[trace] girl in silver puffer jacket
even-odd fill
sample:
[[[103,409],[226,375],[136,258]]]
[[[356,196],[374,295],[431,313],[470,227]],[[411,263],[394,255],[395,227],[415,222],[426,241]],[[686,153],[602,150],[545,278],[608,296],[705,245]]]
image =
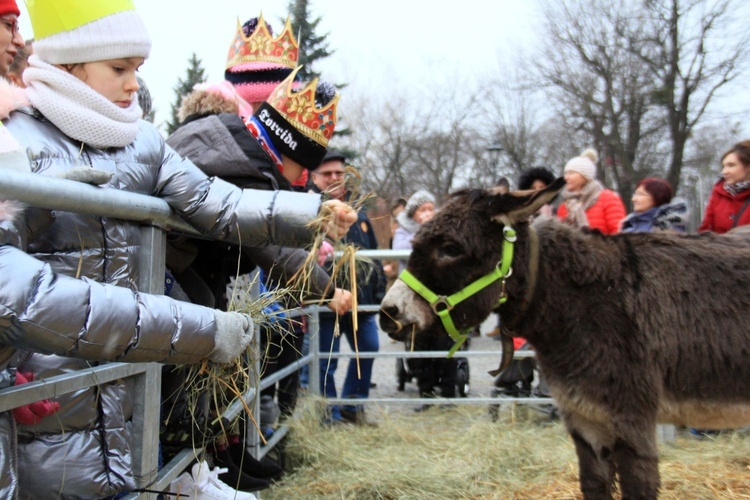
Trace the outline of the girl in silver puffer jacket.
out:
[[[3,123],[21,143],[35,173],[60,176],[83,166],[111,176],[102,187],[161,197],[188,222],[211,237],[254,246],[276,243],[286,246],[302,246],[312,241],[313,231],[307,223],[317,216],[322,204],[318,196],[295,193],[241,190],[217,178],[210,178],[168,147],[154,127],[141,119],[135,95],[138,88],[135,73],[151,48],[144,25],[128,1],[104,4],[90,0],[77,0],[67,5],[69,19],[82,19],[80,25],[55,27],[53,6],[39,0],[27,6],[38,40],[24,77],[31,106],[12,113]],[[36,424],[19,426],[18,462],[20,495],[34,498],[99,498],[134,488],[131,451],[132,405],[130,383],[118,380],[55,398],[59,411]],[[141,245],[138,224],[117,219],[55,211],[51,225],[29,244],[29,252],[46,265],[45,271],[90,279],[84,283],[97,289],[95,282],[115,284],[135,291],[138,278],[137,256]],[[193,343],[175,334],[185,321],[172,307],[114,309],[105,295],[92,293],[88,301],[70,296],[62,304],[63,310],[88,311],[89,319],[103,313],[102,330],[84,330],[62,350],[68,356],[33,354],[25,357],[18,369],[40,379],[91,365],[74,357],[90,357],[104,346],[115,345],[103,359],[140,360],[154,347],[135,316],[146,310],[161,333],[176,335],[179,346],[189,351]],[[325,211],[335,214],[327,223],[328,233],[336,238],[345,232],[357,216],[343,204],[330,204]],[[214,336],[217,326],[212,315],[197,315],[198,330]],[[175,361],[167,355],[161,361]],[[142,298],[132,302],[140,306]]]

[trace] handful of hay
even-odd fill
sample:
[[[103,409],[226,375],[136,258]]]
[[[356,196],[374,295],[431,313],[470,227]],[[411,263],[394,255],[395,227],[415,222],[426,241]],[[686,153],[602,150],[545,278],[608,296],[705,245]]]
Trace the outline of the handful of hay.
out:
[[[226,434],[236,417],[226,418],[223,410],[240,401],[247,415],[263,438],[258,425],[253,418],[252,399],[244,396],[257,392],[267,352],[263,352],[256,339],[249,348],[245,359],[232,364],[221,365],[209,362],[185,367],[188,373],[186,387],[190,408],[197,408],[202,395],[208,394],[214,412],[209,427],[203,434],[203,439],[207,441],[217,434],[219,429]],[[304,298],[310,291],[310,273],[317,260],[317,255],[325,236],[323,229],[330,214],[322,213],[308,224],[318,232],[311,247],[306,261],[285,287],[277,287],[258,295],[258,283],[237,274],[228,287],[229,310],[250,314],[256,326],[271,330],[284,348],[293,348],[293,343],[284,340],[289,333],[282,322],[277,321],[276,315],[289,312],[289,308],[279,311],[270,306],[276,302],[306,304]],[[331,268],[329,286],[336,286],[350,290],[353,297],[352,310],[356,310],[357,280],[358,272],[365,264],[362,259],[357,258],[355,246],[338,244],[333,248],[342,255],[335,259]],[[352,195],[350,203],[355,210],[360,210],[370,196],[362,196],[359,191],[360,175],[353,167],[346,167],[346,180],[348,188]],[[355,331],[357,327],[355,314],[353,318]],[[314,301],[323,305],[324,298]]]

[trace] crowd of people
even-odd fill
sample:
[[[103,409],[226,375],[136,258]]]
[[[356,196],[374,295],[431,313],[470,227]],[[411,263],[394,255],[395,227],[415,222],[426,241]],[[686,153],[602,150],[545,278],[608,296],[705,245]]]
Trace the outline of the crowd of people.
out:
[[[354,195],[347,183],[347,154],[328,148],[335,128],[339,96],[334,86],[321,81],[302,82],[299,77],[299,48],[289,21],[277,36],[261,15],[239,25],[232,38],[223,81],[199,84],[182,101],[179,126],[166,140],[143,118],[149,104],[145,86],[135,74],[150,54],[151,39],[130,0],[100,4],[93,0],[70,0],[66,17],[57,16],[50,0],[28,3],[35,41],[24,41],[18,26],[19,9],[14,0],[0,0],[0,167],[161,198],[206,238],[170,234],[166,257],[165,296],[140,292],[137,255],[142,244],[138,224],[125,220],[26,207],[12,200],[0,200],[0,322],[0,389],[86,368],[103,361],[158,362],[168,365],[241,362],[254,332],[251,316],[233,311],[227,290],[234,277],[258,269],[267,290],[299,289],[280,296],[279,311],[318,301],[330,310],[320,315],[320,380],[312,381],[325,397],[352,399],[348,405],[329,405],[325,423],[371,425],[363,403],[373,386],[373,358],[350,359],[342,388],[336,390],[335,374],[341,335],[359,352],[378,352],[379,335],[375,314],[354,309],[355,304],[380,304],[387,287],[406,266],[405,261],[364,263],[355,270],[357,287],[335,270],[330,241],[340,240],[361,250],[380,247],[365,209],[353,209]],[[132,384],[119,380],[0,413],[0,495],[4,498],[113,498],[136,488],[132,451]],[[637,182],[630,215],[618,194],[598,181],[596,152],[587,150],[564,165],[565,187],[556,203],[544,206],[533,217],[556,217],[563,223],[612,235],[620,232],[687,231],[687,206],[665,179],[649,177]],[[283,472],[281,464],[253,458],[247,451],[243,421],[212,434],[206,446],[211,464],[201,458],[172,484],[173,490],[250,498]],[[750,221],[750,140],[734,145],[722,158],[721,179],[715,184],[699,231],[726,232]],[[195,443],[195,425],[214,419],[219,409],[210,400],[188,409],[185,369],[164,368],[161,439],[164,455]],[[276,323],[262,326],[264,375],[297,362],[304,351],[307,323],[280,315]],[[390,248],[408,250],[419,227],[431,220],[440,204],[434,193],[419,190],[392,203]],[[414,360],[420,397],[456,397],[456,360],[443,358]],[[273,420],[293,416],[301,380],[295,372],[262,392]],[[522,172],[517,185],[520,190],[542,189],[555,179],[552,169],[538,167]],[[453,343],[447,335],[413,347],[422,350],[448,350]],[[328,237],[317,256],[305,250],[322,232]],[[507,370],[497,381],[509,391],[519,383]]]

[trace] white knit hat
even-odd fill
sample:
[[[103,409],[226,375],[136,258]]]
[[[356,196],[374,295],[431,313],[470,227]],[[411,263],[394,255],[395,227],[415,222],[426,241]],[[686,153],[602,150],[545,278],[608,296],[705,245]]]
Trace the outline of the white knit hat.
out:
[[[72,64],[122,58],[137,57],[148,58],[152,42],[143,22],[135,10],[132,0],[112,0],[105,2],[98,0],[28,0],[27,5],[35,35],[34,52],[42,60],[50,64]]]
[[[564,172],[576,172],[580,174],[588,180],[595,180],[597,172],[596,162],[598,158],[597,152],[592,149],[586,149],[580,156],[573,158],[567,162],[564,168]]]
[[[426,203],[435,203],[435,199],[434,196],[425,190],[418,190],[409,198],[405,207],[404,211],[409,218],[413,218],[414,214],[420,206]]]

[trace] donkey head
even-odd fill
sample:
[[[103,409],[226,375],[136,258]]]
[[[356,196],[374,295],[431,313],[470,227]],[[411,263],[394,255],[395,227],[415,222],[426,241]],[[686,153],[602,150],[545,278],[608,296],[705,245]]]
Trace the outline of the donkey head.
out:
[[[465,190],[453,194],[432,220],[423,225],[413,239],[413,248],[406,270],[435,295],[448,297],[462,290],[493,271],[501,260],[505,225],[511,225],[518,230],[519,241],[515,244],[516,260],[512,266],[525,261],[523,237],[527,234],[529,217],[554,197],[564,184],[563,179],[558,179],[544,190],[508,192],[497,188],[482,190]],[[391,288],[381,304],[380,327],[394,339],[403,341],[413,328],[419,333],[433,333],[445,334],[445,329],[432,306],[400,278]],[[454,306],[450,311],[451,320],[458,330],[465,330],[481,323],[498,304],[502,281],[497,280]],[[524,273],[513,269],[514,278],[508,278],[509,306],[514,296],[522,295]]]

